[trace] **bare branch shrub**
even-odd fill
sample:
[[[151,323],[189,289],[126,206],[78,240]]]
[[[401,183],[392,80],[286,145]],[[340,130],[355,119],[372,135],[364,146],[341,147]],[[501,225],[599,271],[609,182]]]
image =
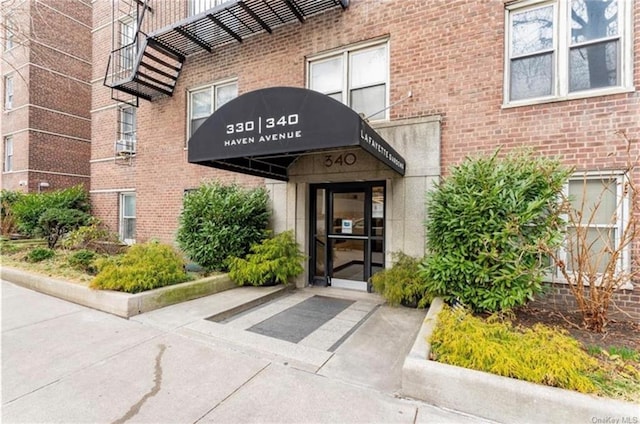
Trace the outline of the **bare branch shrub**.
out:
[[[613,296],[615,292],[630,283],[640,275],[640,270],[637,266],[633,269],[629,256],[638,232],[637,226],[639,206],[638,192],[634,179],[634,174],[640,159],[633,141],[623,132],[619,132],[620,137],[626,143],[625,162],[622,172],[622,179],[619,175],[601,176],[596,181],[601,185],[594,187],[594,179],[585,174],[581,190],[571,196],[564,192],[561,199],[562,208],[566,221],[565,247],[564,253],[548,246],[544,249],[551,257],[568,286],[575,299],[583,320],[584,327],[595,332],[603,332],[608,320],[608,314],[611,307],[615,307]]]

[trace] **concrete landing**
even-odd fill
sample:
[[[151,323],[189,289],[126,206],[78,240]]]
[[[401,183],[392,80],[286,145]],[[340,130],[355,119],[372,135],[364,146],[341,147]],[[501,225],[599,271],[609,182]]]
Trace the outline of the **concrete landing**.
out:
[[[317,374],[353,381],[365,386],[399,394],[401,387],[402,364],[413,343],[418,330],[426,314],[425,310],[391,307],[384,305],[384,299],[376,294],[326,287],[309,287],[289,292],[276,292],[282,296],[232,316],[226,312],[234,305],[250,302],[257,297],[268,295],[274,288],[239,288],[139,315],[130,319],[164,330],[174,330],[181,335],[215,346],[227,345],[246,354]],[[348,306],[316,329],[295,343],[250,331],[255,327],[316,296],[333,298],[350,302]]]

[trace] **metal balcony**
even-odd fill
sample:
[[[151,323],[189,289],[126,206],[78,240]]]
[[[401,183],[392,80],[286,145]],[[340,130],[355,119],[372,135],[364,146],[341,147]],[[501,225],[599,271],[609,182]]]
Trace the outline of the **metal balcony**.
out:
[[[275,28],[294,22],[304,22],[309,16],[333,9],[347,9],[350,0],[240,0],[226,2],[204,12],[181,20],[156,30],[146,29],[141,21],[137,27],[145,28],[148,32],[138,31],[135,42],[111,52],[104,83],[113,89],[150,101],[162,97],[171,96],[183,65],[188,56],[202,51],[213,52],[215,48],[231,43],[240,42],[249,37],[266,32],[271,33]],[[155,15],[164,13],[159,7],[154,7]],[[152,20],[154,16],[146,16]]]

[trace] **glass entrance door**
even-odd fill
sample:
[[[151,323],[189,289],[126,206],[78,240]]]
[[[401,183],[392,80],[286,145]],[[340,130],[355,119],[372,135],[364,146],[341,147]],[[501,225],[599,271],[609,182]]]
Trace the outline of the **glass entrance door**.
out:
[[[333,286],[359,290],[368,290],[367,281],[372,274],[384,268],[384,183],[352,183],[348,184],[328,184],[312,186],[312,241],[311,252],[312,270],[311,283],[316,284],[329,284]]]

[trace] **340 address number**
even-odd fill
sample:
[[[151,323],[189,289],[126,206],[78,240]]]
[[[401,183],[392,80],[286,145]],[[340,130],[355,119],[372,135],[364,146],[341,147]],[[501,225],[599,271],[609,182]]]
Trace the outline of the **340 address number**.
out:
[[[350,166],[354,165],[357,161],[357,156],[353,153],[347,153],[345,154],[341,154],[336,156],[334,155],[325,155],[325,159],[324,163],[327,168],[329,168],[335,165],[341,166],[345,165]]]

